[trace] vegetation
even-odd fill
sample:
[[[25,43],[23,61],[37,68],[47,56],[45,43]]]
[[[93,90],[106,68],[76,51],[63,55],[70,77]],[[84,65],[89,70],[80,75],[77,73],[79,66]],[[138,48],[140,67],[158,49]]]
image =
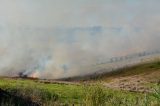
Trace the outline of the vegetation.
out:
[[[112,79],[116,77],[123,77],[136,75],[145,74],[149,74],[155,72],[160,72],[159,69],[160,71],[160,60],[158,59],[156,59],[152,61],[151,62],[139,64],[132,66],[128,67],[124,67],[120,69],[104,74],[100,76],[98,76],[98,79],[101,80],[106,80],[106,81],[110,79]],[[158,78],[156,77],[158,79],[160,80],[160,79],[159,75]]]
[[[107,90],[101,85],[96,84],[94,85],[85,85],[84,88],[84,102],[86,106],[104,106],[105,104],[106,99],[107,99],[105,90]]]
[[[154,93],[142,94],[144,93],[137,93],[126,91],[115,90],[109,89],[105,87],[100,83],[92,84],[84,84],[81,86],[73,85],[53,84],[44,84],[26,80],[19,80],[1,79],[0,83],[0,87],[9,92],[15,95],[22,97],[26,99],[30,99],[40,105],[47,106],[67,106],[74,105],[72,104],[79,106],[79,105],[86,106],[156,106],[160,105],[159,103],[160,99],[160,89],[156,89]],[[7,103],[10,103],[15,102],[11,100]],[[7,84],[6,86],[6,82],[8,82]],[[157,88],[159,87],[158,85]]]
[[[21,79],[17,80],[11,79],[3,79],[3,77],[0,81],[0,88],[4,90],[9,92],[9,93],[23,97],[26,99],[31,99],[36,102],[42,102],[40,103],[51,102],[60,102],[64,104],[72,103],[75,104],[80,103],[78,102],[82,100],[82,90],[80,86],[74,85],[56,84],[47,84],[31,81],[33,80],[25,80]]]
[[[152,94],[155,99],[157,99],[157,100],[160,105],[160,85],[158,86],[157,86],[156,90],[155,88],[153,93],[154,94]]]
[[[7,99],[4,96],[4,100],[2,100],[3,96],[0,95],[1,96],[0,101],[0,105],[5,106],[24,106],[23,104],[23,100],[30,101],[34,103],[38,106],[74,106],[126,106],[160,106],[160,86],[158,82],[150,83],[147,85],[154,87],[153,91],[151,92],[143,92],[145,93],[135,92],[125,91],[118,89],[111,89],[106,87],[103,83],[103,82],[107,79],[103,77],[102,80],[105,80],[102,82],[96,81],[86,82],[76,85],[78,84],[68,84],[44,83],[40,82],[37,80],[18,79],[6,78],[0,78],[0,88],[5,91],[12,95],[15,95],[16,99],[11,97]],[[128,68],[125,72],[121,70],[121,73],[117,74],[112,74],[110,78],[113,77],[124,76],[122,77],[141,74],[145,75],[146,73],[150,73],[150,76],[154,69],[155,71],[153,72],[159,72],[160,67],[160,63],[158,62],[152,62],[154,63],[149,63],[136,66]],[[132,70],[130,74],[128,70]],[[18,101],[19,105],[15,104],[15,102],[17,103]],[[154,78],[158,79],[159,78],[154,76]],[[17,99],[18,96],[20,98],[18,99]]]

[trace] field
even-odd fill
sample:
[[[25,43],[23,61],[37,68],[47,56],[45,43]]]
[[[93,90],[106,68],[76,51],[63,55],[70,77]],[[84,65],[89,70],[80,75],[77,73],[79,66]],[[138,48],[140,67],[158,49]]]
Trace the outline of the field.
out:
[[[157,60],[152,62],[141,64],[134,66],[130,67],[126,67],[113,72],[104,74],[93,78],[87,81],[82,81],[64,82],[40,80],[36,79],[35,80],[19,78],[13,78],[1,77],[0,80],[0,101],[2,106],[59,106],[160,106],[160,85],[159,87],[160,79],[160,64],[159,60]]]

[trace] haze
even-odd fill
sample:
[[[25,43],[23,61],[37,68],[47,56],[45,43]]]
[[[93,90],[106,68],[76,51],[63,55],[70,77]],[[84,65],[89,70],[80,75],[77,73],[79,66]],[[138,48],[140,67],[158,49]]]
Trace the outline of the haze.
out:
[[[96,63],[99,58],[109,58],[117,56],[124,56],[130,54],[148,51],[160,50],[159,42],[160,40],[160,9],[160,0],[0,0],[0,75],[15,76],[22,72],[27,75],[42,78],[61,78],[88,73],[83,67],[91,66]]]

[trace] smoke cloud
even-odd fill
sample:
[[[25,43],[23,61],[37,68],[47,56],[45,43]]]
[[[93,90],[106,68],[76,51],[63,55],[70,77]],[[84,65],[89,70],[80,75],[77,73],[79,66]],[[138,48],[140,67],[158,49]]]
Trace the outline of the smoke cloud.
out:
[[[159,29],[160,25],[159,0],[123,0],[120,2],[116,0],[83,0],[79,1],[71,0],[66,1],[52,0],[16,0],[12,1],[8,0],[0,0],[0,75],[15,76],[21,73],[34,77],[45,78],[60,78],[78,75],[84,75],[94,71],[87,69],[97,63],[102,58],[108,58],[128,55],[145,51],[149,51],[160,50],[159,44],[160,37],[160,33]]]

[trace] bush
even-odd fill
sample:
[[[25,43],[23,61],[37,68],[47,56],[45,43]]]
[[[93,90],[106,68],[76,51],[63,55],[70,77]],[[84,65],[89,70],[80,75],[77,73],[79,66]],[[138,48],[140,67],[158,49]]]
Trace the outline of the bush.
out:
[[[18,96],[28,100],[28,99],[33,101],[34,102],[40,103],[42,104],[46,102],[54,102],[58,101],[59,97],[58,94],[57,94],[54,92],[50,92],[46,89],[40,87],[36,87],[38,86],[32,84],[32,86],[28,85],[22,86],[24,85],[16,85],[18,86],[14,89],[12,89],[11,93]]]
[[[105,88],[100,84],[95,84],[91,85],[85,85],[84,88],[84,102],[86,106],[105,106],[106,96],[105,92]]]
[[[154,89],[154,93],[152,94],[154,98],[156,98],[158,103],[160,103],[160,84],[158,87]]]

